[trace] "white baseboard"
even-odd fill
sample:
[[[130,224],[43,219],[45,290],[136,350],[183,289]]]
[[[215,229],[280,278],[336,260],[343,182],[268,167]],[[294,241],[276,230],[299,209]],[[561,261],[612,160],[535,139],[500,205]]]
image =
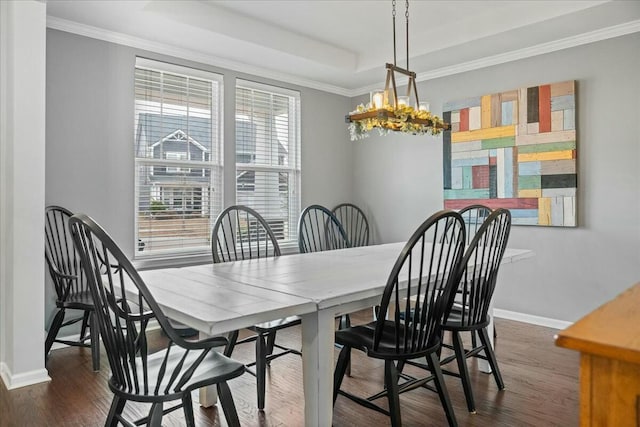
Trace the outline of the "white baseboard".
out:
[[[565,321],[517,312],[500,309],[494,309],[493,311],[494,317],[517,321],[542,326],[557,329],[564,329],[573,324],[573,322]]]
[[[12,374],[10,369],[4,362],[0,362],[0,376],[6,387],[9,390],[44,382],[49,382],[51,380],[46,369],[39,369],[19,374]]]

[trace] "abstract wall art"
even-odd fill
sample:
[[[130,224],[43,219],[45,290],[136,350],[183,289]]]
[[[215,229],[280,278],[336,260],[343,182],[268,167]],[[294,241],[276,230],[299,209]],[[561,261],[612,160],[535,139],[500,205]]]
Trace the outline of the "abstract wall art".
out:
[[[503,207],[511,210],[513,224],[570,227],[577,226],[576,197],[577,185],[575,81],[566,81],[487,95],[446,103],[443,109],[443,119],[451,125],[451,129],[443,133],[444,207],[457,210],[471,204],[479,203],[494,208]]]

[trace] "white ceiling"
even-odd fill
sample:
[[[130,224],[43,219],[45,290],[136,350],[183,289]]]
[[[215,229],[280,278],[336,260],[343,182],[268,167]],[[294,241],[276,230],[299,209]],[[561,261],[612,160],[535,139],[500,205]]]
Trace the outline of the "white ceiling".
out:
[[[393,61],[391,0],[300,0],[235,0],[180,1],[158,0],[149,1],[47,0],[48,27],[171,54],[212,64],[343,94],[353,95],[365,92],[372,86],[380,85],[384,77],[384,63]],[[640,1],[577,1],[524,1],[440,1],[412,0],[409,5],[410,69],[417,72],[419,80],[480,66],[490,58],[498,62],[633,32],[640,31]],[[398,65],[405,67],[405,1],[397,0]]]

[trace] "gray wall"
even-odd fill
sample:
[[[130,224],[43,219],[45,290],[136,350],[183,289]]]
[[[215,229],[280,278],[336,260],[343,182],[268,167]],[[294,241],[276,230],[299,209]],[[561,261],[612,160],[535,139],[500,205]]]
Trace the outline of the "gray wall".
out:
[[[46,118],[46,204],[59,204],[77,212],[86,212],[104,226],[128,256],[133,256],[134,216],[134,68],[136,55],[224,74],[225,132],[225,205],[233,204],[235,191],[234,148],[234,95],[235,77],[301,91],[302,153],[302,206],[315,203],[331,206],[352,199],[351,150],[348,144],[348,133],[344,125],[344,113],[350,109],[350,100],[345,97],[214,67],[182,60],[55,30],[47,29]],[[53,307],[53,296],[50,288],[45,321],[48,327]]]
[[[442,153],[440,137],[390,135],[349,143],[343,115],[362,99],[347,98],[152,53],[53,30],[47,30],[47,101],[46,204],[58,203],[93,216],[108,229],[129,256],[133,253],[133,68],[136,55],[219,72],[225,75],[225,111],[233,110],[233,79],[238,77],[300,90],[302,105],[302,206],[318,202],[329,206],[350,199],[361,205],[371,218],[375,242],[406,240],[414,228],[429,214],[442,208]],[[536,257],[504,269],[496,297],[496,308],[571,322],[628,287],[640,278],[640,174],[636,171],[640,158],[640,56],[640,34],[636,34],[421,83],[418,91],[437,113],[446,101],[533,85],[573,79],[577,81],[579,188],[579,228],[514,227],[509,246],[534,249]],[[225,204],[233,203],[233,169],[227,168]],[[233,115],[226,114],[225,139],[233,142]],[[232,145],[227,144],[225,164],[233,162]]]
[[[564,321],[574,321],[639,280],[640,274],[640,115],[640,33],[420,83],[418,88],[421,99],[430,101],[432,110],[440,114],[443,102],[524,87],[567,80],[577,80],[578,191],[578,229],[516,226],[511,230],[510,247],[534,249],[536,257],[503,269],[495,302],[496,308]],[[356,202],[364,206],[373,219],[378,242],[406,240],[414,228],[431,213],[442,208],[442,138],[390,135],[385,137],[376,136],[353,144],[353,192]]]

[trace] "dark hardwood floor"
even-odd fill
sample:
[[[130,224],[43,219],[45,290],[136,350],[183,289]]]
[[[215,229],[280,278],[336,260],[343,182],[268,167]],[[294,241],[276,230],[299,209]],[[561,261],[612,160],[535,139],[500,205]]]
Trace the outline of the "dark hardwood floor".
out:
[[[470,362],[477,414],[468,414],[460,380],[454,377],[445,377],[459,426],[556,426],[569,427],[578,425],[578,380],[579,358],[577,353],[555,347],[553,340],[555,330],[497,318],[496,352],[506,387],[505,391],[499,391],[492,376],[480,372]],[[103,426],[112,396],[105,382],[109,373],[106,354],[102,358],[102,371],[92,373],[89,349],[65,348],[51,352],[47,365],[52,382],[8,391],[0,381],[0,426]],[[268,377],[265,412],[257,411],[254,376],[247,374],[230,382],[242,426],[303,426],[302,358],[290,355],[272,361]],[[404,426],[442,426],[447,424],[436,394],[426,389],[419,389],[401,395],[401,409]],[[346,377],[342,387],[359,394],[367,395],[379,391],[382,386],[382,364],[367,358],[360,352],[353,351],[352,378]],[[334,409],[334,426],[382,426],[390,424],[386,416],[364,408],[340,396]],[[204,409],[195,404],[196,425],[214,426],[227,425],[217,408]],[[300,342],[300,328],[290,328],[279,332],[279,340],[295,345]],[[163,418],[163,426],[184,426],[183,412],[179,410]],[[246,344],[235,349],[234,357],[245,362],[252,358],[253,344]],[[148,409],[146,405],[129,403],[124,413],[140,418]],[[368,311],[352,316],[353,321],[367,321]]]

